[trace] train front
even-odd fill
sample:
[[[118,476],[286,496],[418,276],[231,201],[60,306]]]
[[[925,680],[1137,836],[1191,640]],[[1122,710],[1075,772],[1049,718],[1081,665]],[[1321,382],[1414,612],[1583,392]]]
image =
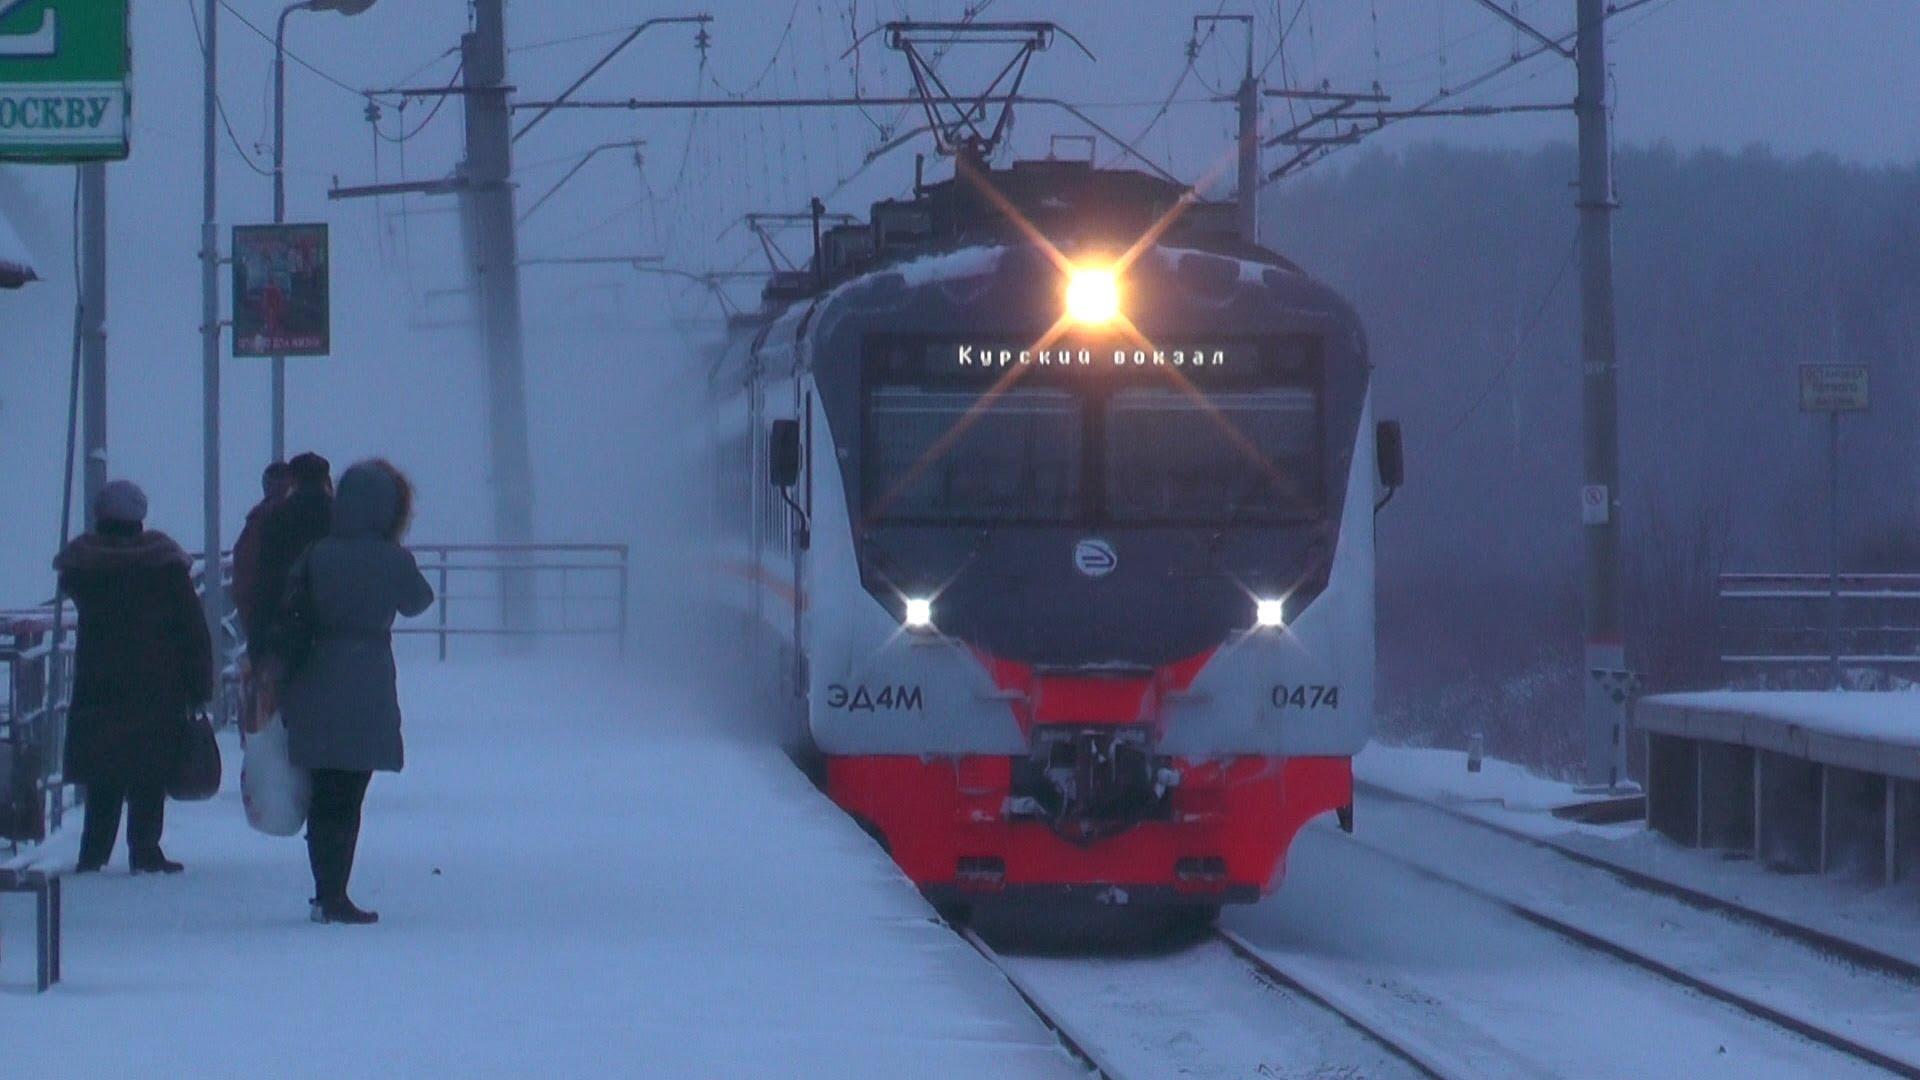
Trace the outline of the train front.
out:
[[[1373,514],[1378,485],[1364,338],[1350,308],[1329,290],[1280,262],[1156,244],[1121,266],[1118,245],[1067,241],[966,247],[856,279],[824,301],[815,319],[810,440],[813,545],[806,564],[809,722],[831,796],[881,839],[901,868],[937,902],[959,906],[985,899],[1083,898],[1107,903],[1216,905],[1254,900],[1278,883],[1289,842],[1309,819],[1332,810],[1350,824],[1351,758],[1368,739],[1374,702]]]

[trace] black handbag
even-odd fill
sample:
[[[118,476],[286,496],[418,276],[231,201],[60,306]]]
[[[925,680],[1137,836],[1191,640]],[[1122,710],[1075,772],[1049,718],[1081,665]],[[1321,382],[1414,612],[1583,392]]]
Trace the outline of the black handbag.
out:
[[[222,780],[222,761],[211,720],[204,714],[190,713],[183,720],[174,765],[167,782],[167,796],[178,801],[205,801],[215,796],[220,789]]]
[[[278,661],[282,687],[305,665],[313,649],[315,635],[310,556],[311,545],[297,563],[268,635],[266,653]]]
[[[36,780],[33,751],[30,746],[18,747],[10,742],[0,741],[0,841],[35,843],[46,839],[45,804]]]

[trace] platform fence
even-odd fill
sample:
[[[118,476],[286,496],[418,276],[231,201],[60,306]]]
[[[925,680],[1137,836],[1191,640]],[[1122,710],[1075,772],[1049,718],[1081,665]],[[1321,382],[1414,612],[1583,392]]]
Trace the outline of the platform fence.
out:
[[[61,772],[72,665],[71,611],[64,612],[65,626],[56,625],[56,613],[50,605],[27,610],[0,611],[0,676],[5,679],[4,695],[0,695],[0,840],[11,854],[23,843],[36,843],[61,826],[66,812],[75,803]]]
[[[409,544],[436,594],[433,605],[419,617],[395,625],[395,636],[432,639],[436,658],[445,661],[455,640],[486,639],[525,643],[536,639],[601,640],[616,654],[624,653],[629,617],[630,554],[628,545],[611,543]],[[30,608],[0,611],[0,676],[6,680],[0,699],[0,844],[9,856],[57,830],[79,799],[61,770],[72,681],[75,614],[71,604],[50,602]],[[222,622],[219,638],[220,697],[213,710],[217,724],[238,717],[244,696],[244,636],[231,612]],[[205,560],[196,554],[193,569],[196,592],[204,595]],[[231,586],[231,553],[221,559],[222,582]]]
[[[1842,574],[1835,580],[1821,573],[1729,573],[1720,575],[1717,585],[1717,627],[1720,661],[1729,685],[1786,689],[1827,687],[1837,667],[1847,684],[1869,689],[1920,680],[1920,574]]]

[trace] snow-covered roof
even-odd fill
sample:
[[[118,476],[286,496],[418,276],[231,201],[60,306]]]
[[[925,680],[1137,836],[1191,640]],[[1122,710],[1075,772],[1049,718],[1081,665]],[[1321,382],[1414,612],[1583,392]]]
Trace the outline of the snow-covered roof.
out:
[[[25,247],[7,219],[4,212],[0,210],[0,288],[17,288],[38,278]]]
[[[1718,691],[1656,695],[1641,699],[1636,705],[1636,722],[1644,731],[1757,747],[1828,764],[1920,780],[1920,692],[1768,691]]]

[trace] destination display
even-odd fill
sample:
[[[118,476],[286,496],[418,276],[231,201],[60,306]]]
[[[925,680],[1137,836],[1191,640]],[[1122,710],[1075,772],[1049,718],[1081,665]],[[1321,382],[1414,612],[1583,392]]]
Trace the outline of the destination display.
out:
[[[865,371],[870,384],[985,385],[1006,377],[1091,384],[1132,383],[1161,376],[1191,380],[1207,386],[1301,384],[1317,381],[1319,342],[1309,337],[1220,339],[1198,334],[1190,339],[1135,343],[1108,335],[1075,335],[1039,348],[1035,341],[984,336],[971,338],[885,335],[869,339]]]
[[[1016,366],[1061,367],[1204,368],[1245,367],[1259,365],[1263,352],[1260,346],[1250,343],[1217,344],[1191,343],[1168,347],[1099,346],[1059,345],[1039,348],[993,344],[952,342],[929,345],[926,358],[928,370],[999,369]]]

